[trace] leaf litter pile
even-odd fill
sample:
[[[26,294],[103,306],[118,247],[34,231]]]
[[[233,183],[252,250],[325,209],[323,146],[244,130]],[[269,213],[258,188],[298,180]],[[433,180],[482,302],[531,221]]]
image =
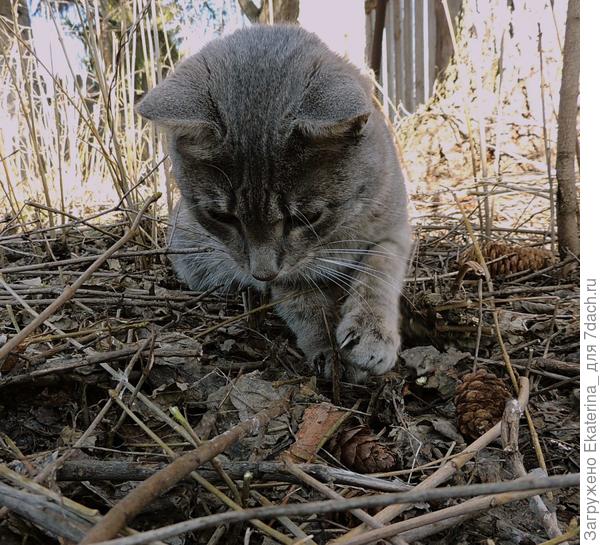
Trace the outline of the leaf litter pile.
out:
[[[66,219],[63,226],[22,225],[7,216],[0,229],[0,544],[93,543],[123,537],[123,543],[215,544],[329,543],[538,544],[565,534],[577,540],[578,490],[574,487],[579,455],[579,342],[578,273],[575,260],[553,258],[544,229],[497,228],[486,243],[473,245],[481,239],[473,203],[466,199],[462,207],[435,201],[415,233],[415,255],[402,298],[404,346],[395,371],[361,386],[317,378],[267,300],[258,293],[190,292],[176,280],[168,262],[164,220],[153,216],[149,201],[138,215],[113,211],[89,220]]]

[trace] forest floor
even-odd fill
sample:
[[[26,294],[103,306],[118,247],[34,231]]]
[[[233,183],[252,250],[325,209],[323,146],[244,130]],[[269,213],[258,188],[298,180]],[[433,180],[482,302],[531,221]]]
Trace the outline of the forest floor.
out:
[[[129,525],[139,531],[226,510],[222,502],[237,502],[242,509],[262,505],[294,505],[326,498],[306,477],[307,472],[345,498],[408,490],[459,458],[442,486],[511,481],[519,476],[513,453],[495,439],[465,459],[459,456],[476,437],[461,433],[455,403],[456,388],[466,374],[481,368],[502,379],[512,392],[510,373],[528,377],[530,424],[524,415],[519,424],[518,447],[527,471],[546,465],[548,476],[576,473],[579,466],[579,281],[576,260],[539,259],[535,249],[547,245],[548,235],[534,209],[515,210],[501,203],[504,189],[497,202],[491,239],[507,244],[486,257],[492,281],[487,284],[475,254],[463,259],[473,242],[465,219],[448,193],[417,196],[416,252],[403,295],[404,343],[397,369],[362,386],[322,380],[307,365],[286,328],[256,293],[190,292],[175,279],[165,251],[165,222],[147,213],[131,239],[107,260],[106,251],[127,232],[128,218],[117,210],[83,222],[72,218],[59,228],[4,222],[0,236],[0,348],[47,307],[97,259],[102,263],[69,299],[0,363],[0,483],[18,492],[12,514],[0,513],[0,544],[76,542],[93,523],[140,482],[201,440],[217,435],[291,394],[291,407],[260,431],[236,442],[213,463],[202,466],[195,481],[187,478],[149,503]],[[438,527],[418,520],[404,542],[439,544],[539,544],[549,539],[552,524],[544,526],[539,505],[512,498],[504,505],[466,512]],[[228,543],[327,543],[360,523],[350,512],[326,514],[265,519],[263,524],[234,523],[181,534],[163,541],[171,544]],[[579,510],[578,490],[568,487],[542,497],[564,533]],[[459,498],[413,502],[396,521],[418,517],[464,502]],[[480,232],[476,192],[462,202],[478,236]],[[483,390],[475,394],[481,410],[489,410],[498,399]],[[33,493],[47,503],[36,515],[24,508]],[[43,489],[31,483],[44,470]],[[539,182],[521,179],[519,189],[532,186]]]

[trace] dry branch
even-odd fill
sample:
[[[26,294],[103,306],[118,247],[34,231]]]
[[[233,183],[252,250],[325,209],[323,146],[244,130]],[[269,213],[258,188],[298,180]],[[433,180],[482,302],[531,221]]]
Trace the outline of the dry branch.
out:
[[[298,464],[295,464],[290,456],[285,457],[287,470],[293,475],[297,477],[300,481],[320,492],[325,496],[331,499],[343,499],[344,497],[309,475],[300,468]],[[354,516],[372,528],[381,528],[383,525],[362,509],[354,509],[350,511]],[[406,545],[406,542],[400,538],[391,536],[390,541],[395,545]]]
[[[404,533],[413,530],[421,529],[430,531],[423,532],[420,537],[425,537],[446,529],[445,525],[441,527],[433,526],[437,523],[452,520],[457,524],[462,523],[466,518],[470,518],[486,510],[512,502],[536,496],[537,491],[522,491],[481,496],[450,507],[393,524],[374,530],[369,531],[348,541],[346,545],[365,545],[369,543],[375,543],[381,539],[390,539],[393,535],[409,541],[415,540]]]
[[[559,476],[536,478],[529,477],[512,481],[440,488],[441,489],[415,490],[404,493],[385,494],[338,500],[329,500],[247,509],[243,511],[221,513],[193,519],[146,532],[142,532],[135,536],[120,538],[108,541],[96,542],[97,545],[141,545],[156,539],[163,539],[191,531],[255,519],[269,519],[281,516],[295,516],[304,517],[315,514],[322,514],[393,505],[399,503],[408,505],[419,502],[494,494],[529,491],[537,494],[551,488],[579,487],[580,474],[568,474]]]
[[[131,226],[124,235],[92,263],[79,277],[72,285],[66,286],[61,295],[16,335],[7,341],[0,349],[0,361],[4,360],[23,340],[55,313],[74,296],[77,291],[92,275],[97,270],[120,248],[130,240],[136,232],[145,213],[149,206],[160,198],[160,194],[156,193],[145,200],[133,221]]]
[[[514,474],[517,478],[526,476],[527,472],[523,463],[523,459],[518,447],[518,437],[519,421],[521,412],[517,402],[514,399],[507,402],[502,421],[502,444],[507,455]],[[550,538],[558,537],[562,533],[558,525],[556,513],[549,510],[539,495],[535,495],[530,498],[529,504],[532,511],[541,522]],[[546,472],[539,468],[530,474],[546,475]]]
[[[165,463],[143,463],[118,460],[75,460],[64,463],[55,476],[57,481],[140,481],[148,478],[165,467]],[[327,482],[385,492],[396,492],[412,490],[412,486],[407,485],[396,479],[392,480],[357,473],[320,464],[299,464],[295,466],[315,478]],[[223,469],[235,480],[242,480],[245,473],[252,473],[256,481],[277,481],[295,483],[302,482],[286,472],[284,464],[280,462],[267,461],[261,462],[222,462]],[[203,477],[210,481],[218,481],[220,477],[215,471],[207,468],[202,468],[197,470]]]
[[[445,482],[478,453],[478,452],[500,436],[501,432],[501,421],[480,437],[473,442],[463,451],[457,456],[448,461],[441,467],[414,488],[415,491],[425,491],[429,489],[435,488]],[[388,522],[407,510],[409,506],[407,503],[400,505],[390,505],[374,516],[380,522]],[[523,376],[520,380],[519,405],[524,410],[527,405],[529,396],[529,380]],[[366,531],[365,525],[360,525],[334,541],[336,545],[344,545],[356,536]]]
[[[271,419],[281,415],[287,408],[287,399],[275,403],[269,408],[242,422],[226,432],[205,443],[194,450],[183,455],[165,468],[143,482],[115,505],[105,516],[86,536],[79,545],[85,545],[109,539],[115,535],[148,504],[166,490],[178,483],[200,465],[210,460],[238,441],[247,434],[256,432],[269,423]]]
[[[73,542],[79,541],[89,527],[89,522],[80,518],[77,514],[73,513],[67,508],[58,504],[49,498],[15,489],[4,484],[0,483],[0,505],[9,509],[23,518],[32,522],[41,528],[48,534],[54,537],[59,536]]]

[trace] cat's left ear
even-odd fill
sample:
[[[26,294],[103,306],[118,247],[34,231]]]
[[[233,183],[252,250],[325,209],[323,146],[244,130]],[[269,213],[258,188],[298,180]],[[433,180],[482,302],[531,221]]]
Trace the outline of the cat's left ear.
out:
[[[314,140],[354,137],[361,134],[368,120],[372,110],[372,103],[367,92],[357,79],[345,73],[338,72],[333,74],[318,74],[314,76],[306,92],[299,110],[296,115],[296,125],[302,134]]]

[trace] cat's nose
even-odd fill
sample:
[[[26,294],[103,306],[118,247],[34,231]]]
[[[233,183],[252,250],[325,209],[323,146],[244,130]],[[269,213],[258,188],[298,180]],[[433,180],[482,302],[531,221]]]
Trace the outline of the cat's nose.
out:
[[[260,281],[271,281],[275,279],[278,275],[280,271],[254,271],[256,272],[251,272],[252,276],[256,279]]]
[[[271,248],[262,246],[264,247],[255,247],[250,250],[249,261],[250,274],[256,279],[260,281],[272,281],[277,277],[281,269],[281,263],[279,263],[276,252]]]

